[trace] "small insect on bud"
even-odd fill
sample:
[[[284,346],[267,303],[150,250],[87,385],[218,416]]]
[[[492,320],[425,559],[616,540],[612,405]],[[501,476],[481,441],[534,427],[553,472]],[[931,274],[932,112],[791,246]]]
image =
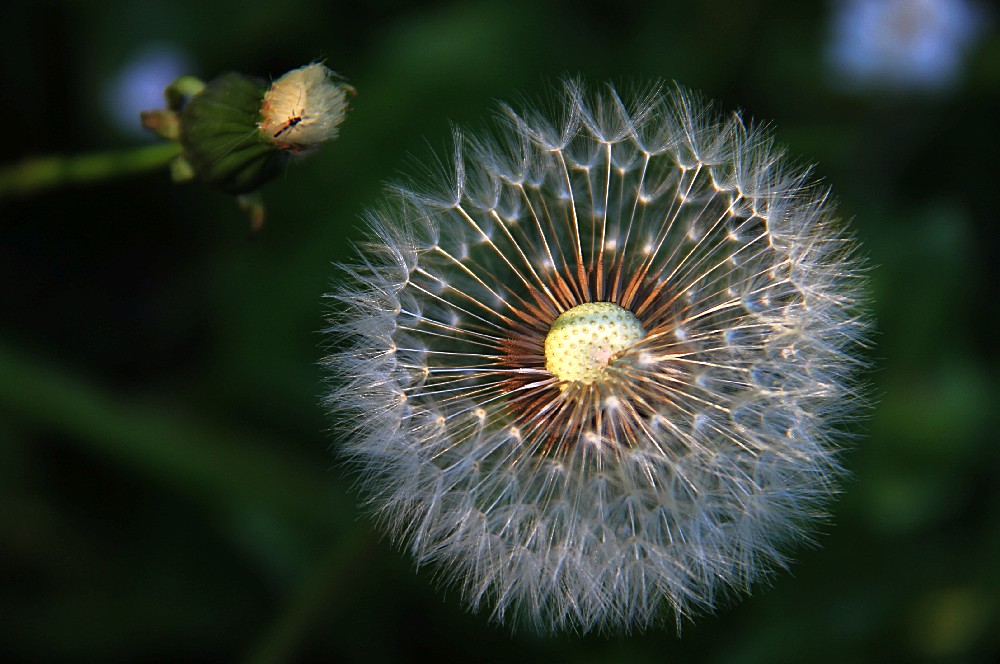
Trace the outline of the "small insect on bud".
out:
[[[346,83],[334,72],[320,63],[312,64],[290,71],[275,81],[265,93],[261,109],[261,118],[258,126],[264,138],[280,149],[297,153],[336,137],[348,109],[348,97],[355,93],[354,88]]]

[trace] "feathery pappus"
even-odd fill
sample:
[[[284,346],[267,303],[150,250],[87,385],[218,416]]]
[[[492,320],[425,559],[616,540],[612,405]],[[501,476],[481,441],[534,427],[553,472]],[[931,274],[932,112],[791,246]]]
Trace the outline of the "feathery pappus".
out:
[[[456,135],[454,160],[435,182],[397,187],[367,215],[369,237],[332,296],[329,407],[345,433],[339,450],[358,472],[360,486],[384,530],[461,592],[472,609],[487,608],[497,621],[526,624],[542,631],[631,631],[713,610],[721,598],[748,592],[752,583],[786,564],[789,551],[814,529],[839,477],[838,442],[863,403],[857,378],[867,327],[863,304],[864,264],[826,189],[788,160],[769,132],[714,112],[697,94],[655,83],[627,94],[568,80],[556,109],[505,107],[496,129],[484,138]]]

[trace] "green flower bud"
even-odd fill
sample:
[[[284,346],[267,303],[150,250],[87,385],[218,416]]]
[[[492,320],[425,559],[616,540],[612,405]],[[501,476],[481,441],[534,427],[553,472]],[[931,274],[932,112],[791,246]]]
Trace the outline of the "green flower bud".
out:
[[[184,106],[180,118],[180,138],[184,156],[198,179],[213,187],[233,195],[253,191],[280,172],[290,156],[267,140],[258,128],[266,85],[257,79],[235,73],[227,73],[209,82],[202,91],[192,96]]]

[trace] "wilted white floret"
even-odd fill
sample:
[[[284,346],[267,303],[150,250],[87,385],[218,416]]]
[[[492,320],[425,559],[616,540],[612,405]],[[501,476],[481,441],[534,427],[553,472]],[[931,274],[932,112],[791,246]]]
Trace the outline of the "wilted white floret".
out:
[[[312,64],[290,71],[279,78],[268,88],[263,99],[259,128],[266,138],[282,148],[296,150],[305,149],[336,137],[347,112],[349,95],[353,93],[353,88],[342,81],[334,71],[319,63]]]
[[[630,630],[713,609],[724,595],[747,592],[754,581],[786,563],[786,551],[812,528],[834,490],[838,428],[855,414],[859,399],[852,379],[866,326],[858,311],[863,268],[825,190],[786,162],[768,133],[714,113],[695,95],[654,85],[623,100],[611,87],[595,92],[568,81],[561,109],[507,110],[500,130],[491,139],[459,139],[453,176],[431,186],[398,190],[367,216],[371,235],[334,297],[340,304],[330,326],[336,349],[325,361],[334,385],[326,401],[346,431],[341,450],[360,471],[361,485],[385,529],[423,564],[434,563],[443,580],[458,585],[471,607],[489,607],[496,620],[519,619],[542,630]]]

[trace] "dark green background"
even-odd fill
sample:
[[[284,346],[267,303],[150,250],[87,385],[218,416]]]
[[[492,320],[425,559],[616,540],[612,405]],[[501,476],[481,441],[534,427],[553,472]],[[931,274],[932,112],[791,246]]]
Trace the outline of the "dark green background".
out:
[[[232,69],[270,77],[322,57],[360,91],[341,138],[266,187],[269,224],[253,241],[231,199],[196,185],[173,186],[164,173],[0,203],[0,652],[17,661],[570,661],[599,662],[992,661],[1000,650],[1000,454],[997,442],[997,255],[1000,46],[992,19],[954,88],[942,94],[840,89],[824,60],[829,4],[797,1],[611,2],[282,2],[21,2],[2,10],[2,162],[53,152],[75,153],[128,145],[102,115],[101,86],[137,49],[151,40],[171,41],[188,52],[203,78]],[[323,295],[365,208],[378,200],[383,184],[447,141],[450,122],[481,127],[501,99],[538,94],[565,73],[623,82],[649,76],[675,80],[773,125],[780,140],[832,185],[873,263],[871,287],[878,324],[871,377],[876,407],[844,461],[852,474],[816,549],[802,549],[793,566],[742,602],[684,625],[682,639],[668,629],[630,637],[544,638],[510,631],[464,611],[455,593],[436,590],[430,569],[415,573],[409,559],[373,533],[332,450],[338,429],[320,410]]]

